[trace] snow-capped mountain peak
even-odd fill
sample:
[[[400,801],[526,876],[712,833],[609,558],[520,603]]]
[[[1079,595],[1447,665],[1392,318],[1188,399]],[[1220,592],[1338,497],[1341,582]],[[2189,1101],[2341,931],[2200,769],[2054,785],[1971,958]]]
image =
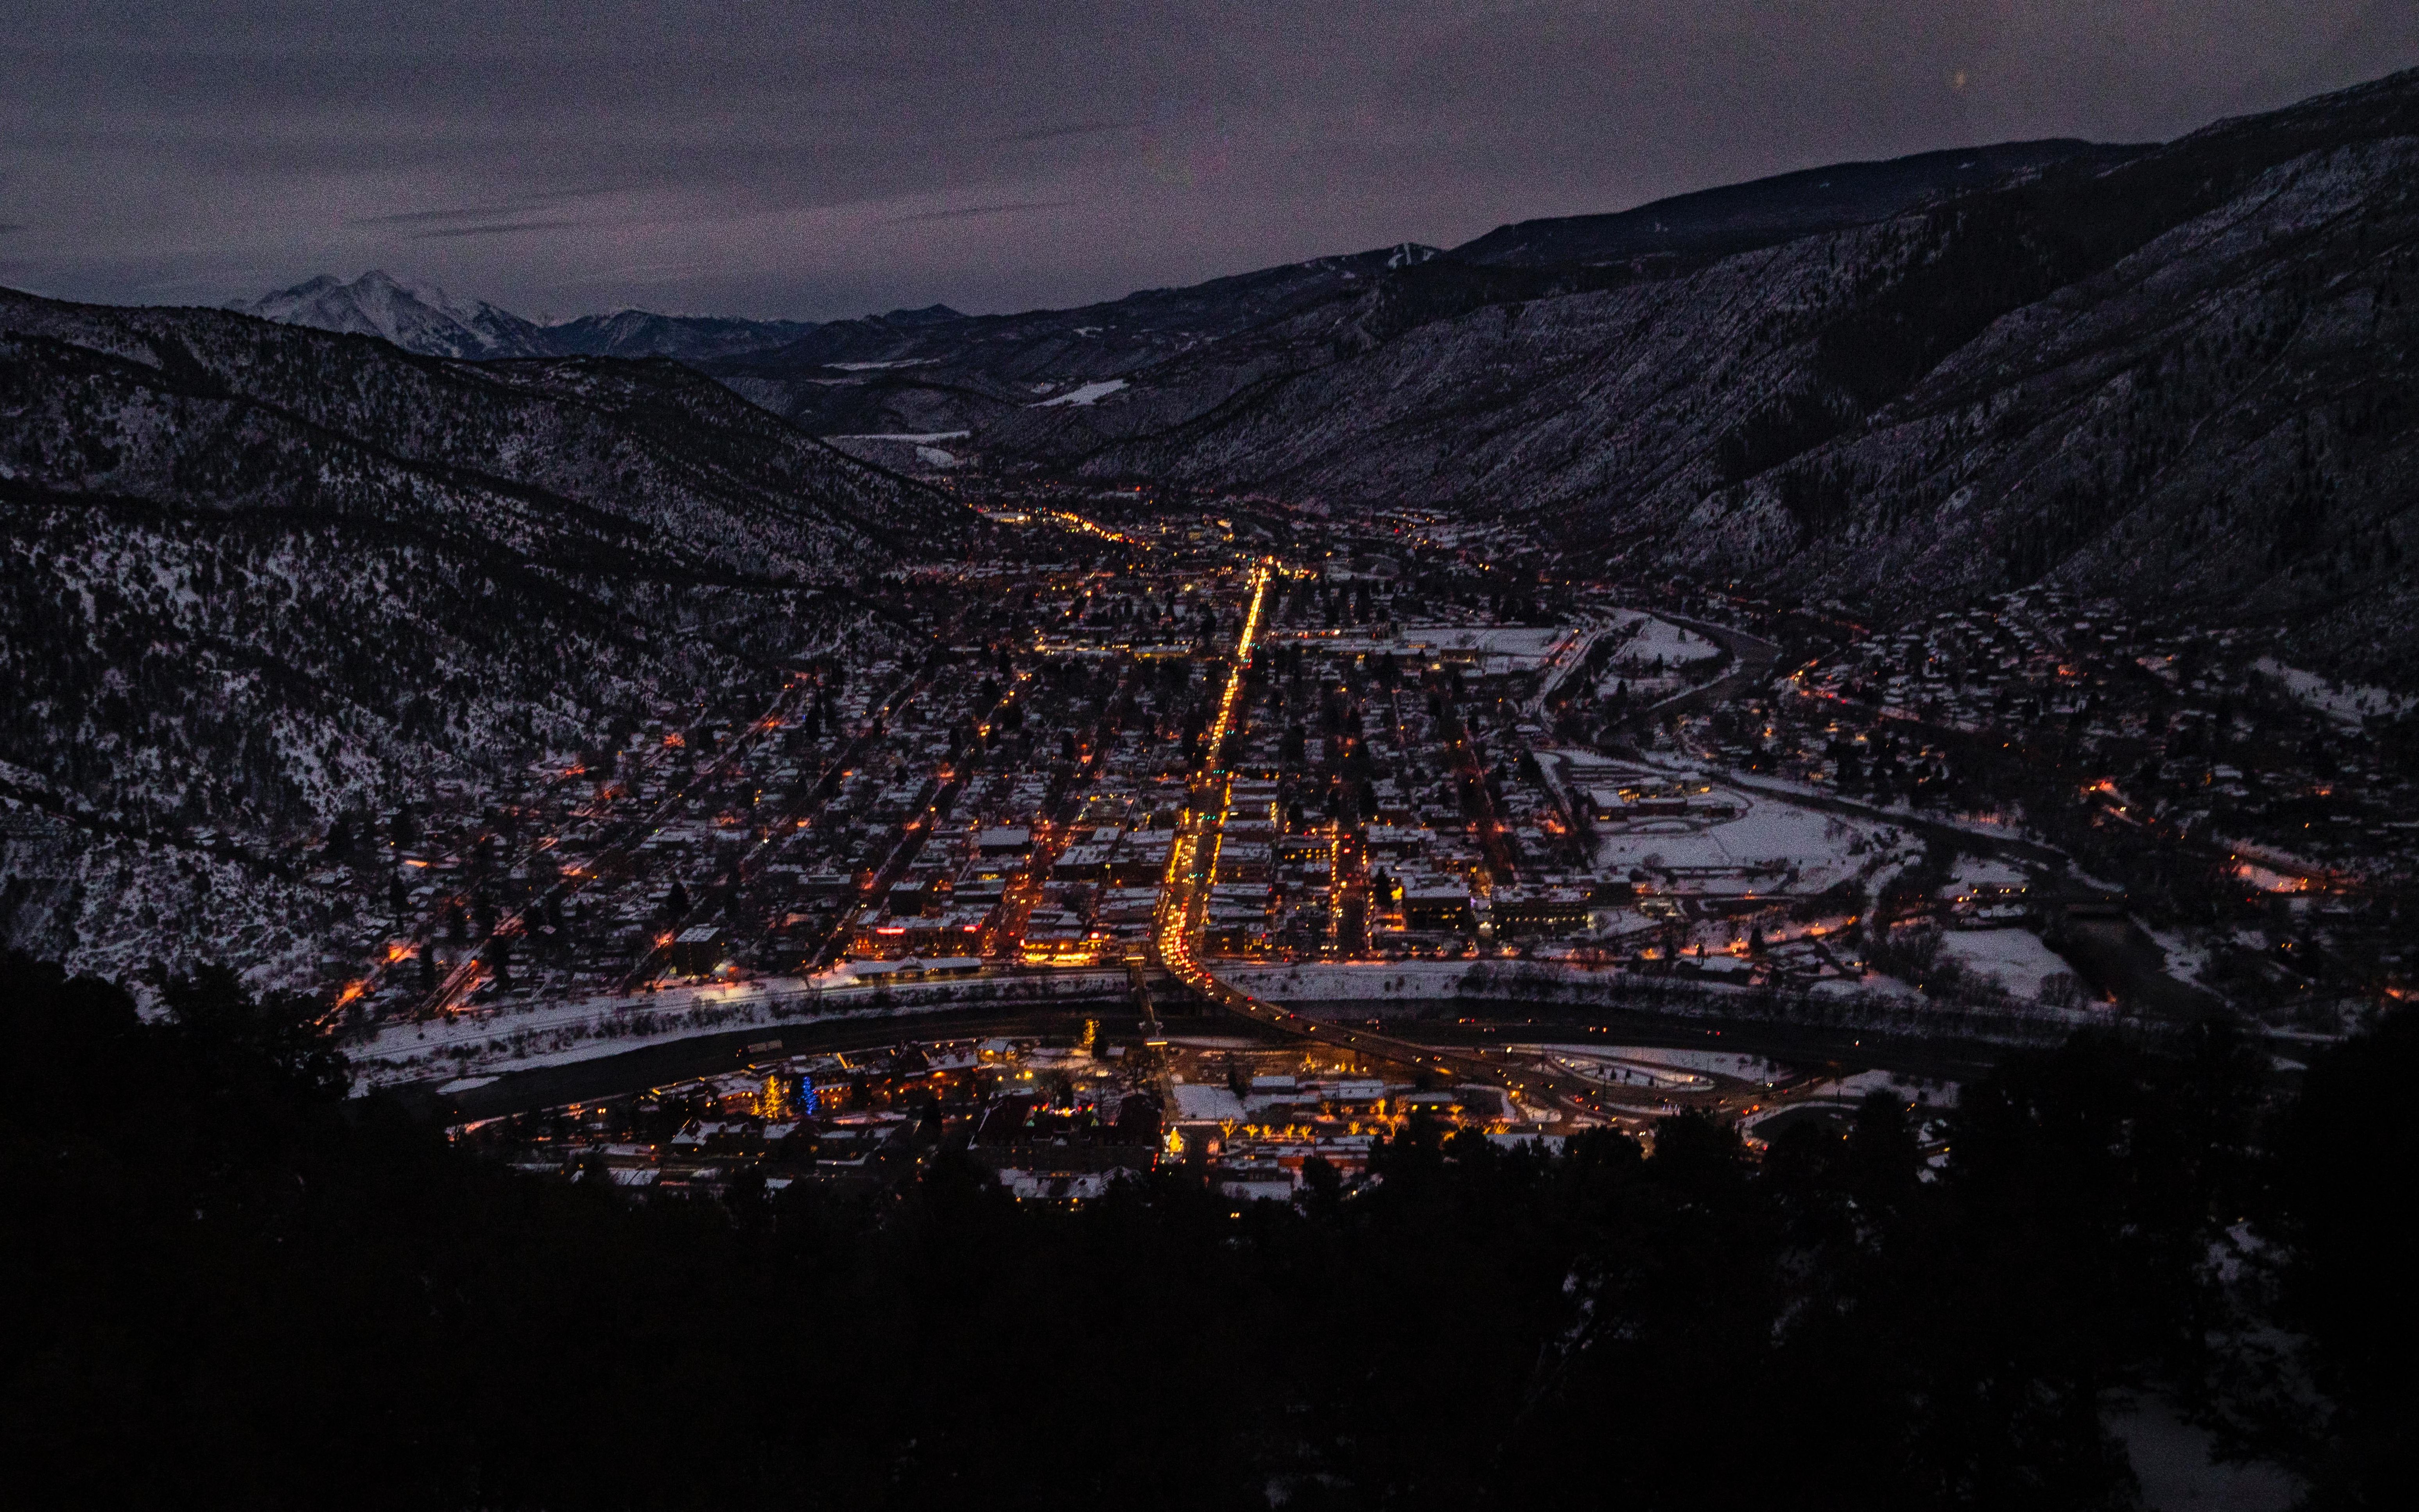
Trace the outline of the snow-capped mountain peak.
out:
[[[285,323],[343,332],[378,336],[407,349],[429,355],[469,358],[489,358],[547,355],[553,348],[536,325],[480,301],[457,301],[438,287],[407,284],[382,270],[371,270],[348,284],[324,273],[254,301],[232,306],[245,313]]]
[[[235,301],[228,308],[283,323],[347,333],[375,335],[407,350],[425,355],[475,359],[604,355],[630,357],[665,356],[689,360],[733,355],[792,342],[816,329],[811,322],[659,315],[626,307],[606,316],[584,316],[537,323],[481,301],[457,299],[435,285],[408,283],[376,268],[347,283],[325,273],[250,302]]]

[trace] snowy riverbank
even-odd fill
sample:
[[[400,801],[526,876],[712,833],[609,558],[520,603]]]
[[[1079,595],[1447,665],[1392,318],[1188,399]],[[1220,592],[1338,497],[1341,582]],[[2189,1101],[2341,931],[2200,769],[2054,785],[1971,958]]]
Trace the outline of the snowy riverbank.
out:
[[[357,1089],[571,1062],[617,1054],[644,1045],[748,1027],[955,1010],[968,1007],[1117,998],[1129,989],[1123,972],[1081,971],[1019,974],[906,983],[863,981],[837,972],[818,979],[778,978],[460,1014],[429,1022],[382,1025],[367,1038],[344,1047],[355,1072]]]

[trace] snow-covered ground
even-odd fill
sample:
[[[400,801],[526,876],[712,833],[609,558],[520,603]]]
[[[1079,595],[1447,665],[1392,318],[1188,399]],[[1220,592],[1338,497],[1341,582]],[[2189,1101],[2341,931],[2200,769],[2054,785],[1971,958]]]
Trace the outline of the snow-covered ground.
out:
[[[921,433],[870,433],[830,436],[824,439],[842,450],[864,460],[894,468],[910,469],[917,465],[929,468],[952,468],[963,464],[963,456],[936,443],[967,439],[973,434],[967,430]]]
[[[1724,648],[1705,636],[1652,615],[1622,611],[1630,617],[1616,623],[1611,635],[1624,638],[1616,647],[1599,683],[1599,694],[1610,695],[1618,685],[1626,684],[1632,696],[1674,692],[1687,686],[1687,680],[1678,675],[1678,668],[1708,661],[1720,656]]]
[[[1749,982],[1641,975],[1615,967],[1534,960],[1498,959],[1487,961],[1322,963],[1222,969],[1222,977],[1267,1000],[1291,1005],[1311,1016],[1346,1020],[1390,1011],[1418,1013],[1452,999],[1594,1004],[1687,1019],[1718,1018],[1743,1010],[1764,1013],[1764,997]],[[1939,1025],[1957,1034],[1996,1041],[2033,1043],[2101,1019],[2091,1010],[2034,1003],[1942,1005],[1895,979],[1875,975],[1860,980],[1824,980],[1808,988],[1825,1022],[1834,1028],[1850,1025],[1887,1032],[1925,1033]]]
[[[1723,779],[1753,794],[1783,797],[1800,795],[1852,803],[1875,810],[1877,819],[1885,807],[1913,815],[1915,810],[1903,802],[1882,807],[1823,785],[1768,774],[1749,776],[1733,771]],[[1926,824],[1959,830],[1984,841],[2000,842],[2016,840],[2052,849],[2036,834],[2015,823],[1970,814],[1955,814],[1927,810],[1919,814]],[[1649,751],[1639,753],[1640,764],[1671,775],[1703,774],[1704,763],[1692,758],[1676,758]],[[2103,884],[2084,878],[2095,887]]]
[[[1953,930],[1942,934],[1942,953],[1971,973],[1993,980],[2021,997],[2039,998],[2053,979],[2072,976],[2073,968],[2027,929],[2011,928],[1984,930]]]
[[[1752,1132],[1758,1125],[1794,1111],[1810,1106],[1852,1107],[1873,1090],[1898,1090],[1912,1100],[1914,1088],[1903,1074],[1880,1070],[1870,1070],[1819,1083],[1810,1094],[1763,1108],[1740,1119],[1741,1130]]]
[[[1622,875],[1634,868],[1749,870],[1769,873],[1795,872],[1795,891],[1815,892],[1857,874],[1865,857],[1898,848],[1904,839],[1894,825],[1850,819],[1732,790],[1718,790],[1701,801],[1728,800],[1745,809],[1739,818],[1719,824],[1680,819],[1634,823],[1624,832],[1602,835],[1595,862],[1600,874]]]
[[[1576,626],[1534,627],[1413,623],[1396,627],[1390,636],[1379,635],[1375,627],[1366,626],[1340,633],[1290,632],[1290,638],[1316,641],[1321,651],[1331,655],[1387,653],[1407,656],[1452,654],[1483,657],[1483,671],[1492,673],[1514,673],[1536,671],[1564,655],[1582,639],[1584,632]],[[1287,639],[1289,634],[1280,631],[1274,639]]]
[[[1752,1111],[1740,1119],[1741,1130],[1752,1141],[1758,1140],[1758,1127],[1807,1107],[1825,1107],[1840,1113],[1851,1110],[1872,1091],[1889,1091],[1911,1104],[1919,1104],[1935,1113],[1954,1106],[1960,1092],[1960,1085],[1954,1081],[1928,1079],[1884,1070],[1870,1070],[1818,1083],[1806,1094]],[[1925,1138],[1937,1137],[1938,1125],[1927,1122],[1920,1132]]]
[[[366,1041],[344,1046],[361,1088],[575,1062],[656,1043],[759,1026],[936,1011],[982,1004],[1119,996],[1129,989],[1122,972],[1066,972],[901,984],[829,973],[815,979],[781,978],[533,1006],[519,1011],[461,1014],[424,1024],[399,1022],[379,1026]]]
[[[1324,962],[1258,966],[1222,966],[1220,976],[1234,985],[1268,1000],[1282,1003],[1420,1002],[1500,996],[1514,980],[1593,984],[1610,989],[1644,980],[1615,966],[1548,960],[1468,959],[1379,962]],[[1746,983],[1688,980],[1682,984],[1688,990],[1717,993],[1748,991]]]
[[[2180,931],[2154,929],[2145,925],[2145,930],[2165,952],[2165,965],[2169,974],[2180,980],[2197,983],[2210,964],[2211,951],[2206,943],[2198,943]]]
[[[1809,990],[1813,996],[1842,999],[1859,997],[1897,998],[1914,1006],[1925,1002],[1920,990],[1912,984],[1879,972],[1868,971],[1859,978],[1826,978],[1812,982]]]
[[[1589,1047],[1591,1054],[1668,1068],[1680,1072],[1708,1073],[1755,1081],[1772,1081],[1784,1072],[1781,1064],[1766,1057],[1723,1050],[1636,1046],[1600,1046]]]
[[[1089,382],[1060,395],[1041,401],[1033,408],[1047,408],[1066,406],[1089,407],[1104,397],[1129,387],[1127,380],[1117,378]]]
[[[2025,869],[2013,863],[1994,857],[1961,855],[1952,865],[1952,882],[1948,893],[1949,897],[1965,896],[1980,887],[2020,887],[2028,885],[2031,876]]]
[[[2275,680],[2297,701],[2341,724],[2358,727],[2369,714],[2395,717],[2419,706],[2419,698],[2396,694],[2382,687],[2336,682],[2269,658],[2262,658],[2253,664],[2254,670]]]
[[[1720,654],[1721,647],[1706,636],[1654,616],[1640,616],[1637,631],[1620,649],[1615,660],[1645,664],[1659,658],[1668,664],[1686,663]]]
[[[2277,871],[2252,861],[2239,861],[2234,869],[2237,875],[2264,892],[2286,894],[2306,891],[2309,884],[2302,877]]]
[[[1175,1119],[1220,1121],[1229,1119],[1241,1120],[1247,1112],[1240,1099],[1228,1088],[1212,1084],[1194,1084],[1177,1083],[1170,1088],[1177,1104],[1171,1115]]]
[[[1511,1054],[1533,1054],[1547,1058],[1556,1067],[1584,1076],[1619,1085],[1665,1089],[1698,1089],[1712,1086],[1708,1076],[1656,1057],[1673,1053],[1595,1044],[1509,1044],[1503,1048]],[[1746,1075],[1745,1072],[1724,1073]]]

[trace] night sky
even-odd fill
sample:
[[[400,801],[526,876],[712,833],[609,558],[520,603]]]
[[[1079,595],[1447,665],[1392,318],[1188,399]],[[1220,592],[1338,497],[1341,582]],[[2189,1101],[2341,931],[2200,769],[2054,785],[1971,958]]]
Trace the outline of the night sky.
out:
[[[59,296],[141,302],[221,302],[331,271],[347,278],[374,266],[539,316],[622,307],[819,318],[941,301],[973,312],[1069,303],[1409,239],[1448,246],[1517,218],[1616,209],[1668,193],[1840,160],[2050,134],[2140,142],[2419,63],[2419,0],[1723,0],[1499,3],[1210,0],[1185,5],[904,0],[853,5],[501,3],[10,3],[0,27],[0,282]]]

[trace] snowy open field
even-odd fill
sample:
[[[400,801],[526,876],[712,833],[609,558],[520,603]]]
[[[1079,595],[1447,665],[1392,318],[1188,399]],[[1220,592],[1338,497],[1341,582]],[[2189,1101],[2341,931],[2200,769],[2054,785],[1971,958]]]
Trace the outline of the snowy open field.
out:
[[[1719,656],[1723,648],[1707,637],[1652,615],[1625,611],[1609,634],[1620,639],[1599,681],[1599,694],[1609,696],[1619,684],[1626,683],[1632,694],[1666,692],[1687,686],[1687,680],[1677,675],[1678,668]]]
[[[1641,615],[1634,622],[1637,630],[1615,653],[1614,662],[1651,663],[1658,658],[1670,665],[1698,660],[1720,654],[1719,644],[1701,634],[1651,615]]]
[[[2005,887],[2028,886],[2031,876],[2025,869],[2011,862],[1994,857],[1961,855],[1952,865],[1952,883],[1947,893],[1949,897],[1964,896],[1982,887]]]
[[[1241,1099],[1226,1087],[1210,1084],[1192,1084],[1177,1083],[1170,1088],[1176,1103],[1170,1114],[1174,1119],[1219,1121],[1231,1119],[1240,1121],[1246,1117],[1246,1110]]]
[[[2072,967],[2028,930],[2013,928],[1987,930],[1952,930],[1942,935],[1942,953],[1973,974],[1993,980],[2018,996],[2039,998],[2050,978],[2072,975]]]
[[[873,433],[830,437],[829,440],[844,452],[880,466],[909,468],[918,465],[933,468],[948,468],[960,465],[964,458],[936,443],[965,439],[972,433],[960,430],[925,433]]]
[[[1803,809],[1768,796],[1750,797],[1735,790],[1718,790],[1707,799],[1730,799],[1747,810],[1736,820],[1711,825],[1693,820],[1649,821],[1632,825],[1626,832],[1602,835],[1595,860],[1600,874],[1620,875],[1639,867],[1751,871],[1760,874],[1795,873],[1791,890],[1811,893],[1856,875],[1865,857],[1902,846],[1904,838],[1895,826]]]
[[[1797,795],[1852,802],[1867,808],[1887,807],[1913,812],[1903,801],[1887,806],[1875,806],[1821,784],[1810,784],[1781,776],[1760,774],[1752,777],[1733,771],[1723,779],[1752,795],[1785,798]],[[1985,841],[2003,842],[2012,839],[2045,847],[2047,842],[2018,825],[1968,814],[1925,811],[1921,816],[1927,824],[1961,830]],[[1704,763],[1691,759],[1676,759],[1649,752],[1640,755],[1639,764],[1665,775],[1704,775]]]

